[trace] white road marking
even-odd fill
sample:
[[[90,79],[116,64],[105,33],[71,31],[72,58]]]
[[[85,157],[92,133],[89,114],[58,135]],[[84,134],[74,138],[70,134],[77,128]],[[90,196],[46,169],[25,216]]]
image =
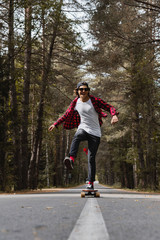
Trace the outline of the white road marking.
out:
[[[68,240],[80,240],[78,239],[85,240],[91,240],[89,239],[96,240],[109,240],[109,235],[99,206],[97,201],[96,198],[88,198],[86,203],[69,237]]]
[[[4,199],[11,198],[9,199],[20,198],[41,198],[45,197],[49,198],[56,197],[67,197],[71,198],[76,197],[80,198],[80,192],[74,193],[73,194],[71,190],[70,193],[51,193],[45,194],[47,193],[41,194],[8,194],[0,195],[0,199]],[[110,198],[127,199],[156,199],[158,202],[160,199],[160,194],[156,195],[148,194],[132,194],[110,193],[102,193],[100,192],[101,199],[102,198]]]

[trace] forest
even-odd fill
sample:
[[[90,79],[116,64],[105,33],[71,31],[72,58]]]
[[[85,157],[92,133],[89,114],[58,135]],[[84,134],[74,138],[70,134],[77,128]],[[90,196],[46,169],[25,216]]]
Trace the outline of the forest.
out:
[[[121,188],[159,190],[160,180],[160,81],[159,77],[160,69],[160,2],[156,0],[51,0],[1,0],[0,5],[0,191],[8,192],[18,190],[74,185],[85,183],[87,176],[87,157],[85,151],[87,147],[85,142],[80,145],[79,152],[75,162],[75,166],[73,172],[68,172],[63,165],[64,157],[68,154],[72,138],[76,130],[65,130],[62,125],[52,132],[48,132],[48,127],[56,121],[66,110],[74,98],[74,90],[78,82],[85,81],[89,84],[92,95],[99,97],[116,108],[119,113],[119,122],[111,127],[109,113],[107,119],[103,120],[101,142],[96,159],[97,164],[96,177],[100,183]]]

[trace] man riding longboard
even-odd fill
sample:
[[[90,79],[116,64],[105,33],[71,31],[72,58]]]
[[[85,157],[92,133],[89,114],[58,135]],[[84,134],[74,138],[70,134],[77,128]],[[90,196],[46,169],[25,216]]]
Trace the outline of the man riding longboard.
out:
[[[69,107],[66,111],[63,116],[59,118],[56,122],[49,127],[49,131],[52,131],[56,127],[63,123],[63,127],[66,129],[78,128],[73,138],[70,149],[69,156],[65,157],[64,162],[65,166],[72,171],[73,167],[75,158],[76,158],[80,142],[83,141],[88,141],[88,183],[86,189],[89,190],[94,190],[94,185],[96,169],[95,157],[100,143],[101,133],[102,117],[107,117],[107,114],[102,112],[102,108],[110,113],[112,117],[111,124],[114,124],[118,122],[118,112],[116,112],[115,108],[101,99],[90,95],[90,89],[87,82],[79,82],[76,89],[75,89],[77,96],[71,103]]]

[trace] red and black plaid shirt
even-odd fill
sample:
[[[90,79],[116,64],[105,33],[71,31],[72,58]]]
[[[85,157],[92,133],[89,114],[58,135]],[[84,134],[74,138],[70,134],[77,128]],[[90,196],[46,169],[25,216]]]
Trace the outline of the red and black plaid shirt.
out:
[[[78,99],[78,97],[76,97],[71,103],[69,107],[63,115],[63,116],[58,119],[54,124],[57,128],[61,123],[64,123],[63,126],[66,129],[71,129],[76,128],[79,126],[80,122],[80,117],[78,111],[74,110]],[[102,117],[107,117],[107,114],[102,112],[101,108],[102,109],[103,109],[109,112],[110,112],[111,116],[120,114],[117,112],[116,112],[115,108],[109,104],[108,104],[101,99],[90,95],[90,98],[95,109],[99,116],[99,122],[101,127],[102,123]]]

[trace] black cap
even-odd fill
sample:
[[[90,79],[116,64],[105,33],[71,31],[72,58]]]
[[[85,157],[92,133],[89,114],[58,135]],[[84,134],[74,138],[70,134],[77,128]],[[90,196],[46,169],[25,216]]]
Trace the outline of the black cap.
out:
[[[89,88],[88,85],[88,83],[84,82],[79,82],[77,85],[77,89],[81,86],[85,85],[85,87],[86,85],[88,89]]]

